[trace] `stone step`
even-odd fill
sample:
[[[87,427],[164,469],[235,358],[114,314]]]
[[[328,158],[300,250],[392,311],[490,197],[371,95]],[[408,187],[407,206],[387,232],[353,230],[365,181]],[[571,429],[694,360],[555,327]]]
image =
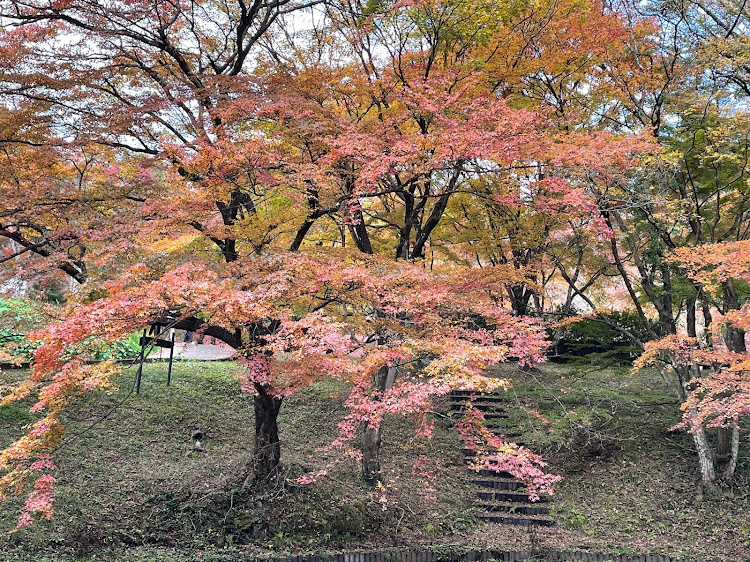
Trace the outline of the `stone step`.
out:
[[[522,441],[510,439],[504,439],[503,441],[507,443],[513,443],[519,446],[520,447],[526,447],[526,443]],[[497,436],[503,435],[501,434],[497,434]]]
[[[477,456],[477,451],[469,448],[462,448],[461,450],[462,454],[466,457],[473,457]],[[493,447],[486,447],[482,449],[484,453],[491,454],[496,453],[497,449]]]
[[[536,502],[532,502],[528,494],[524,493],[502,492],[487,492],[481,491],[477,493],[477,497],[481,500],[487,501],[504,502],[513,502],[529,504],[536,503],[549,501],[543,497]]]
[[[521,505],[506,502],[504,503],[480,503],[477,507],[485,512],[500,513],[509,513],[512,515],[529,515],[533,516],[542,515],[548,515],[550,511],[548,507]]]
[[[495,435],[499,436],[502,435],[508,439],[512,439],[520,437],[523,435],[521,432],[515,432],[503,431],[503,427],[499,426],[485,426]]]
[[[494,404],[490,404],[477,402],[473,402],[472,407],[483,412],[504,412],[503,408],[499,408]],[[449,406],[451,411],[461,411],[466,409],[466,405],[465,401],[460,403],[453,403]]]
[[[514,438],[508,435],[501,432],[492,432],[494,436],[499,438],[505,443],[514,443],[519,446],[526,446],[525,442]]]
[[[475,402],[500,403],[505,402],[505,399],[499,396],[495,395],[487,395],[472,393],[474,394],[451,394],[449,397],[450,400],[454,402],[465,402],[468,400]]]
[[[513,492],[525,489],[523,483],[518,481],[505,479],[475,479],[470,482],[479,487],[492,489],[509,491]]]
[[[476,515],[476,518],[483,521],[504,524],[527,526],[550,526],[554,523],[551,519],[531,516],[509,515],[500,515],[490,512],[481,512]]]
[[[549,508],[543,504],[550,501],[546,497],[532,503],[523,482],[506,471],[491,469],[476,470],[467,468],[471,483],[477,487],[478,508],[477,519],[491,523],[527,526],[549,526],[553,524],[553,520],[549,518]],[[522,436],[517,427],[508,427],[508,415],[503,408],[505,399],[498,393],[483,394],[472,391],[453,391],[450,396],[450,409],[453,416],[466,409],[469,401],[472,407],[482,411],[485,421],[485,427],[495,435],[506,440],[514,440]],[[464,446],[461,451],[468,463],[477,456],[477,451]],[[492,454],[495,448],[481,448],[483,453]]]
[[[514,424],[509,427],[510,422],[504,418],[497,418],[499,419],[489,420],[485,422],[485,426],[489,428],[503,428],[515,431],[520,431],[523,429],[516,424]],[[504,413],[507,411],[497,410]]]
[[[519,432],[513,432],[505,431],[505,428],[499,425],[494,426],[484,425],[493,435],[500,436],[504,436],[510,439],[521,437],[523,434]]]
[[[491,469],[485,469],[475,470],[467,467],[467,472],[472,475],[477,476],[489,477],[493,477],[505,479],[515,479],[515,477],[509,472]]]
[[[483,391],[474,389],[452,389],[450,394],[475,394],[499,396],[504,394],[504,390],[500,387],[499,389],[487,391]]]
[[[500,419],[504,419],[509,417],[507,413],[491,411],[489,412],[484,412],[484,420]]]
[[[477,456],[477,451],[467,448],[462,448],[461,453],[467,458],[472,458]],[[486,453],[491,454],[498,451],[497,449],[491,448],[486,448],[485,451]],[[525,443],[521,442],[516,443],[520,447],[525,446]]]

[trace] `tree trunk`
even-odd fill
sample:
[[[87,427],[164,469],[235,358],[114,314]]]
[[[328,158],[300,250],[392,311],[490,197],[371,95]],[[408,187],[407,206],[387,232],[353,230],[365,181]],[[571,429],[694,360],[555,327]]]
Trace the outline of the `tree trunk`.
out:
[[[717,480],[716,460],[713,454],[707,438],[705,428],[701,425],[692,434],[693,439],[701,473],[702,482],[707,491],[712,494],[718,494],[720,491]],[[700,376],[699,366],[693,363],[688,370],[679,369],[675,369],[680,381],[681,392],[679,394],[680,401],[684,403],[687,399],[689,392],[687,388],[691,379]],[[697,412],[694,406],[690,410],[690,416],[695,416]]]
[[[733,477],[736,465],[735,452],[733,443],[737,429],[735,425],[731,430],[733,434],[730,437],[730,428],[718,427],[718,439],[716,460],[718,469],[726,482],[730,482]],[[734,327],[730,325],[726,327],[724,335],[726,345],[729,351],[742,354],[747,353],[745,341],[745,331]],[[729,310],[735,310],[740,308],[740,304],[733,286],[732,287],[731,282],[726,282],[724,291],[725,305]]]
[[[374,483],[381,479],[379,451],[382,439],[381,436],[380,427],[376,428],[368,425],[364,432],[362,451],[363,455],[362,460],[363,478],[369,483]]]
[[[738,461],[740,437],[737,422],[734,422],[731,429],[731,450],[729,460],[723,474],[724,482],[731,483],[733,479]]]
[[[363,478],[370,483],[374,483],[381,480],[381,470],[379,452],[382,440],[380,424],[376,427],[368,425],[365,430],[362,448],[362,462]],[[375,385],[377,390],[382,393],[389,389],[393,386],[398,370],[395,365],[389,365],[381,368],[376,375]]]
[[[687,313],[686,323],[687,331],[688,336],[692,338],[697,338],[696,315],[696,299],[688,299],[686,303]]]
[[[701,427],[692,434],[700,466],[702,481],[707,490],[714,494],[718,494],[720,490],[717,484],[717,477],[710,446],[706,437],[705,430]]]
[[[747,351],[745,341],[745,332],[746,331],[729,326],[726,330],[725,337],[725,342],[729,351],[737,353],[746,353]]]
[[[527,290],[525,286],[519,285],[508,287],[508,293],[511,303],[511,308],[513,316],[524,316],[527,314],[529,301],[532,295],[531,291]]]
[[[720,427],[717,431],[716,469],[720,472],[725,473],[728,468],[731,458],[731,442],[729,429]]]
[[[280,442],[278,432],[277,418],[283,399],[268,393],[266,387],[256,384],[255,388],[257,393],[254,397],[255,425],[255,433],[253,457],[248,463],[248,478],[262,479],[272,475],[278,470],[280,459]]]
[[[534,292],[532,295],[532,299],[534,303],[535,310],[537,317],[542,318],[544,317],[544,305],[542,299],[540,299],[538,294]]]
[[[709,329],[712,323],[712,316],[709,302],[702,296],[701,303],[704,321],[704,331],[705,345],[710,347],[713,343],[711,335]],[[701,289],[700,295],[703,294]]]

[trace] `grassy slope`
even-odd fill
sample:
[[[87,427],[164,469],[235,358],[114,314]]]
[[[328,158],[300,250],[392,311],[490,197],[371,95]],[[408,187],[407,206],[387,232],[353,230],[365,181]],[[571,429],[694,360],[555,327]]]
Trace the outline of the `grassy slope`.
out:
[[[664,383],[653,372],[632,374],[626,369],[565,368],[546,366],[529,374],[507,371],[514,384],[508,393],[517,404],[537,409],[551,423],[545,424],[517,407],[513,421],[524,430],[524,439],[549,460],[550,468],[566,478],[558,487],[554,504],[558,526],[539,532],[537,539],[542,547],[630,553],[634,552],[669,554],[701,559],[740,560],[750,557],[750,453],[745,432],[736,485],[720,499],[704,498],[700,492],[698,471],[690,435],[667,431],[679,420],[680,412],[672,396],[666,393]]]
[[[60,560],[77,556],[111,560],[112,554],[96,555],[111,546],[129,560],[189,560],[195,551],[214,552],[217,559],[229,559],[234,551],[262,554],[432,544],[459,544],[505,548],[586,549],[615,552],[650,552],[733,560],[750,556],[750,529],[747,514],[750,509],[750,461],[743,448],[739,482],[721,501],[697,497],[697,477],[688,435],[667,432],[680,414],[660,382],[647,375],[631,376],[626,371],[544,368],[525,374],[510,368],[501,373],[515,382],[508,399],[538,410],[552,423],[546,425],[528,414],[516,414],[510,424],[524,429],[524,441],[547,454],[552,470],[565,476],[554,502],[558,526],[532,533],[520,528],[478,524],[471,519],[472,491],[460,456],[457,435],[441,417],[432,440],[414,439],[410,420],[395,418],[386,420],[383,450],[387,486],[373,489],[359,482],[356,460],[344,458],[340,451],[326,448],[333,439],[347,388],[334,380],[303,391],[285,402],[280,418],[284,475],[272,483],[242,489],[242,464],[249,454],[253,423],[251,399],[241,396],[229,364],[180,364],[176,366],[172,387],[164,387],[164,364],[149,365],[142,394],[111,410],[128,393],[133,372],[123,374],[119,393],[86,397],[71,411],[67,435],[75,435],[110,412],[95,428],[65,443],[57,455],[59,482],[56,518],[0,539],[0,560]],[[0,407],[0,446],[18,434],[17,425],[28,420],[22,408]],[[293,482],[297,475],[327,467],[328,475],[318,483],[302,487]],[[0,531],[13,528],[18,506],[9,505],[0,512]],[[204,451],[192,451],[191,433],[196,429],[205,431]],[[413,468],[419,454],[431,458],[429,478]],[[19,374],[6,371],[5,379]]]

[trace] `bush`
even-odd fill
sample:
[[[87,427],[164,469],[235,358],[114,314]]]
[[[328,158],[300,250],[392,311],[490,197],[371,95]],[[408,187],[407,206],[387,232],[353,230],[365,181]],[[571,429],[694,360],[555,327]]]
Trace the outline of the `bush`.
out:
[[[625,335],[601,321],[587,318],[566,326],[557,345],[554,359],[560,362],[581,363],[596,363],[602,366],[625,363],[631,363],[643,351]],[[627,311],[623,312],[615,311],[607,316],[610,322],[629,331],[641,341],[650,341],[649,328],[657,331],[656,322],[647,327],[642,323],[637,313]]]
[[[99,361],[108,360],[112,359],[116,361],[123,361],[133,359],[139,356],[141,348],[140,345],[140,336],[136,333],[124,339],[113,342],[100,343],[92,348],[91,355],[92,360]]]
[[[38,327],[41,321],[41,316],[32,303],[12,298],[0,297],[0,350],[10,355],[28,360],[38,344],[27,340],[25,334]]]
[[[41,327],[43,317],[33,303],[16,299],[0,297],[0,350],[12,356],[21,358],[25,361],[32,361],[33,353],[41,343],[27,339],[26,334]],[[140,352],[139,334],[133,334],[127,338],[114,342],[102,342],[96,343],[90,341],[83,344],[87,350],[88,359],[95,361],[110,360],[123,361],[135,358]]]

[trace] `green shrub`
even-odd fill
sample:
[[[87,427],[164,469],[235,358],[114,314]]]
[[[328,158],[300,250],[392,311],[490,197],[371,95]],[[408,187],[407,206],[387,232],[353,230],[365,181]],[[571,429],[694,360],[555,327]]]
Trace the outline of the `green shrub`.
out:
[[[41,320],[41,316],[37,311],[33,303],[13,298],[0,297],[0,349],[9,354],[16,357],[22,357],[26,360],[29,360],[34,350],[38,347],[38,343],[27,340],[25,334],[39,327]]]
[[[25,336],[30,332],[43,326],[43,317],[38,311],[33,302],[4,297],[0,297],[0,349],[12,356],[21,358],[25,361],[31,361],[35,350],[39,347],[40,341],[31,341]],[[90,340],[81,344],[80,349],[85,349],[87,358],[91,360],[98,361],[113,359],[117,361],[123,361],[137,357],[140,353],[139,334],[133,334],[127,338],[114,342],[96,342]]]
[[[556,348],[554,359],[561,362],[582,363],[596,363],[603,366],[631,362],[640,355],[641,349],[629,338],[621,332],[599,320],[593,319],[583,319],[565,327]],[[627,311],[623,312],[613,311],[608,315],[608,319],[611,323],[624,329],[631,333],[641,341],[648,341],[652,339],[649,334],[649,329],[657,330],[656,323],[652,323],[648,326],[644,325],[636,313]]]
[[[139,334],[135,333],[124,339],[113,342],[100,343],[92,347],[91,356],[92,360],[100,361],[112,359],[118,361],[123,361],[133,359],[139,356],[141,348],[139,341]]]

